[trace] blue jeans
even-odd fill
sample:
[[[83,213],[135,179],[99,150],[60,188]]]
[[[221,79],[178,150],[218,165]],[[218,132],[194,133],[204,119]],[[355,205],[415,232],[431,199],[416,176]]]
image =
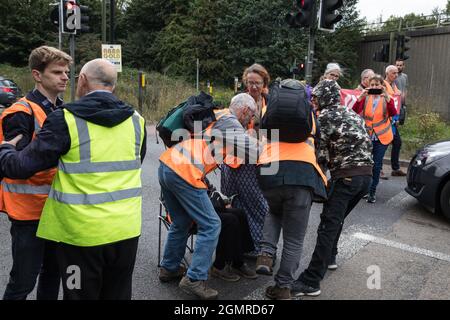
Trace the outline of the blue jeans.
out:
[[[11,220],[11,227],[10,231],[11,235],[13,265],[10,273],[10,277],[3,298],[5,300],[25,300],[35,287],[36,281],[39,275],[37,294],[37,300],[57,300],[60,286],[60,279],[57,261],[55,253],[55,243],[35,237],[39,221],[19,221]]]
[[[376,192],[377,185],[378,185],[383,164],[383,159],[386,151],[388,147],[388,145],[384,145],[378,140],[374,140],[376,141],[372,141],[373,145],[372,153],[373,157],[374,164],[373,168],[372,183],[369,192],[374,195]]]
[[[184,255],[189,234],[189,230],[193,221],[197,223],[197,233],[194,251],[191,264],[187,272],[187,276],[192,280],[207,280],[208,276],[208,271],[212,264],[212,257],[217,245],[221,227],[221,222],[208,196],[206,189],[199,189],[192,186],[180,177],[171,169],[161,162],[158,173],[163,197],[166,207],[172,218],[172,222],[167,237],[161,266],[171,272],[177,271]]]

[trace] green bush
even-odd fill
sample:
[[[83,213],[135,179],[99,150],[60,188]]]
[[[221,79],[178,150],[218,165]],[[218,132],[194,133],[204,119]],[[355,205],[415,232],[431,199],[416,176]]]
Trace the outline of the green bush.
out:
[[[408,115],[404,126],[400,126],[402,141],[402,145],[401,154],[403,159],[410,159],[418,149],[426,144],[437,141],[450,138],[450,127],[437,113],[428,111],[423,112],[416,110],[410,115]]]

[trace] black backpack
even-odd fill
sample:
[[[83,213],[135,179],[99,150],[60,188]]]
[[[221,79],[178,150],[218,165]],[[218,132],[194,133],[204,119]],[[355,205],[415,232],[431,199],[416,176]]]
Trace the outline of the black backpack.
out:
[[[213,98],[202,91],[199,95],[189,97],[189,98],[173,108],[158,122],[156,129],[164,143],[167,147],[171,147],[182,140],[172,140],[172,133],[178,129],[185,129],[192,133],[194,129],[194,121],[202,121],[202,130],[206,129],[209,124],[216,120],[213,110],[217,108],[217,103],[213,102]]]
[[[267,138],[271,140],[271,129],[279,129],[279,138],[281,142],[296,143],[304,142],[311,134],[313,123],[312,109],[307,98],[306,89],[299,81],[291,79],[287,79],[280,82],[278,81],[274,82],[270,89],[269,94],[267,109],[261,121],[261,129],[267,129]]]

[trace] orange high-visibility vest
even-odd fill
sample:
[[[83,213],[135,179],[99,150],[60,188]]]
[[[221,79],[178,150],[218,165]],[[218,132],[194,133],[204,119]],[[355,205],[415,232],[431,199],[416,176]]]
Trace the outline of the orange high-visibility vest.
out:
[[[28,179],[14,179],[4,178],[1,183],[0,194],[0,210],[6,212],[12,219],[19,220],[39,220],[52,183],[53,178],[56,172],[56,168],[51,168],[37,173]],[[33,140],[38,133],[47,117],[45,113],[39,105],[25,98],[21,99],[5,110],[0,117],[0,142],[4,140],[3,131],[3,119],[7,116],[19,112],[24,112],[34,117],[34,130],[32,138]]]
[[[268,142],[264,144],[262,153],[260,155],[258,161],[259,165],[282,161],[299,161],[309,163],[314,167],[321,177],[325,185],[327,185],[327,179],[317,162],[314,140],[314,136],[316,132],[316,124],[314,119],[310,138],[309,136],[306,141],[299,143],[275,142]]]
[[[374,112],[372,107],[373,105],[373,96],[369,95],[365,100],[363,111],[363,117],[365,121],[366,128],[370,136],[375,132],[380,142],[384,145],[389,145],[393,140],[393,135],[390,118],[389,118],[387,110],[387,105],[386,101],[384,97],[380,97],[380,98]]]
[[[385,79],[384,81],[384,85],[385,83],[387,93],[392,96],[397,95],[401,95],[401,91],[398,88],[394,82],[392,87]]]
[[[159,160],[170,168],[179,176],[188,183],[194,187],[202,189],[208,188],[204,181],[205,176],[212,171],[217,168],[218,164],[214,156],[224,159],[231,159],[234,157],[227,157],[224,147],[217,150],[214,146],[214,142],[211,141],[213,126],[222,116],[230,114],[228,110],[215,110],[216,121],[212,122],[203,132],[194,134],[194,136],[173,146],[162,153]],[[214,149],[216,156],[213,155],[212,149]],[[236,164],[232,163],[233,168]],[[224,161],[229,165],[231,163]],[[232,162],[233,160],[228,160]]]

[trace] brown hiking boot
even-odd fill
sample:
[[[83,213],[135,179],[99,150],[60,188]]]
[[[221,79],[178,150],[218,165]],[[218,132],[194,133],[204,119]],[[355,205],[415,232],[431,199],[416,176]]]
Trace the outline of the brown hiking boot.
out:
[[[219,269],[213,266],[211,268],[211,273],[210,271],[211,276],[222,279],[222,280],[230,282],[235,282],[241,279],[240,278],[236,273],[234,273],[230,265],[226,264],[223,269]]]
[[[258,276],[253,268],[249,267],[246,263],[243,263],[241,267],[238,268],[232,267],[232,271],[238,275],[248,279],[256,279]]]
[[[180,265],[178,270],[174,272],[171,272],[166,269],[162,267],[159,268],[159,280],[162,282],[169,282],[175,280],[179,280],[183,277],[186,272],[187,269],[186,268],[184,265]]]
[[[196,281],[192,281],[185,275],[181,280],[179,284],[179,288],[185,292],[186,294],[193,295],[197,297],[202,300],[210,300],[217,299],[218,295],[218,291],[215,290],[206,286],[206,281],[202,280]]]
[[[391,173],[392,176],[406,176],[407,174],[400,169],[398,170],[393,170]]]
[[[274,286],[268,286],[265,293],[268,298],[274,300],[291,300],[291,293],[289,288],[281,288],[276,285]]]
[[[273,273],[273,259],[270,255],[266,253],[262,253],[257,257],[256,266],[256,273],[261,274],[268,275],[272,275]]]

